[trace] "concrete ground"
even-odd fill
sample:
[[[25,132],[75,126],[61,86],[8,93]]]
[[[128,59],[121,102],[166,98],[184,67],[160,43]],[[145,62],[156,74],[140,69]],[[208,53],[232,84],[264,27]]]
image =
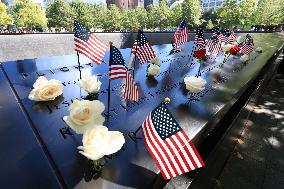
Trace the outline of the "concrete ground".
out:
[[[269,83],[264,92],[259,99],[256,104],[252,105],[248,104],[249,108],[251,111],[250,115],[245,123],[245,127],[241,135],[237,140],[238,142],[233,152],[230,156],[217,180],[214,189],[283,189],[284,187],[284,79],[280,80],[273,78]]]

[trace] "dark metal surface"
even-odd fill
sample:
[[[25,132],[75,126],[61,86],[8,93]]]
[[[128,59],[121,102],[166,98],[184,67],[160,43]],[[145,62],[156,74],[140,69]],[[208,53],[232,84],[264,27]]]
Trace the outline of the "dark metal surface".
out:
[[[157,168],[146,150],[142,140],[133,141],[129,135],[139,127],[149,112],[155,107],[167,96],[172,99],[169,108],[181,126],[198,147],[218,122],[226,113],[238,97],[246,88],[271,55],[278,49],[284,40],[277,34],[256,34],[255,39],[255,45],[263,47],[264,53],[252,55],[250,63],[243,68],[239,61],[239,57],[230,57],[223,67],[219,66],[223,56],[210,59],[202,66],[202,77],[207,80],[206,90],[193,96],[197,101],[188,102],[187,95],[183,81],[183,77],[197,74],[199,63],[192,58],[194,42],[190,42],[183,47],[184,51],[178,54],[169,55],[171,45],[153,46],[161,61],[161,74],[153,80],[146,77],[146,65],[137,64],[134,76],[141,90],[142,97],[138,103],[125,101],[122,97],[124,85],[121,80],[111,81],[111,113],[104,112],[106,119],[105,124],[111,130],[117,130],[123,132],[126,139],[125,147],[116,154],[105,158],[105,165],[101,178],[88,182],[84,182],[84,172],[86,168],[86,159],[78,153],[77,146],[81,145],[82,135],[64,135],[59,131],[66,126],[61,117],[69,114],[68,108],[74,99],[83,99],[87,94],[75,84],[79,77],[78,68],[76,64],[76,55],[7,62],[2,64],[18,96],[23,107],[55,163],[55,169],[59,170],[68,188],[86,188],[90,187],[99,188],[121,188],[125,187],[140,188],[150,187],[155,181],[160,179]],[[32,102],[27,98],[33,84],[40,75],[44,75],[49,79],[53,78],[62,81],[64,88],[63,96],[59,97],[54,102]],[[103,64],[99,66],[92,64],[81,55],[82,75],[90,73],[99,74],[102,84],[98,99],[107,105],[107,96],[108,64]],[[130,49],[120,49],[127,63],[130,55]],[[109,52],[107,52],[104,59],[107,63],[109,58]],[[221,77],[216,83],[216,77],[219,73]]]
[[[28,121],[24,115],[21,108],[17,102],[16,98],[12,91],[0,66],[0,116],[1,120],[0,125],[0,142],[1,146],[0,157],[0,180],[1,188],[44,188],[48,189],[53,188],[62,188],[54,171],[51,165],[33,131]]]

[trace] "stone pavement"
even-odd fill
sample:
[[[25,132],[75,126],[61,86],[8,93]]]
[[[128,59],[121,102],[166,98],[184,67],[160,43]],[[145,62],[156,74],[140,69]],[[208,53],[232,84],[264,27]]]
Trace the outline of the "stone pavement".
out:
[[[284,189],[284,82],[280,80],[272,79],[269,83],[264,92],[260,97],[256,104],[252,105],[248,103],[247,107],[251,112],[240,137],[238,138],[238,142],[233,152],[230,156],[217,180],[214,189]]]

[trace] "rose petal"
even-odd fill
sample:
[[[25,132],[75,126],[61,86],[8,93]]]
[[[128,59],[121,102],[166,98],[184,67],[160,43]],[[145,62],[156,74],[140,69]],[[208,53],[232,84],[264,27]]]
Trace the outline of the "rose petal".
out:
[[[106,155],[109,155],[114,153],[121,149],[125,142],[125,141],[124,137],[122,133],[117,131],[109,131],[110,135],[109,146],[106,152]]]

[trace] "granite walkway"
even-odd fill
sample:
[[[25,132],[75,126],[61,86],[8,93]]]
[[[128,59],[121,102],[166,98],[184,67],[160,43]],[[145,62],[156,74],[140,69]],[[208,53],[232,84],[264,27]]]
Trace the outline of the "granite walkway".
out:
[[[272,79],[259,99],[256,104],[252,105],[248,104],[249,108],[251,111],[250,115],[245,123],[245,126],[234,150],[227,161],[225,166],[216,182],[215,189],[284,189],[284,84],[283,80]]]

